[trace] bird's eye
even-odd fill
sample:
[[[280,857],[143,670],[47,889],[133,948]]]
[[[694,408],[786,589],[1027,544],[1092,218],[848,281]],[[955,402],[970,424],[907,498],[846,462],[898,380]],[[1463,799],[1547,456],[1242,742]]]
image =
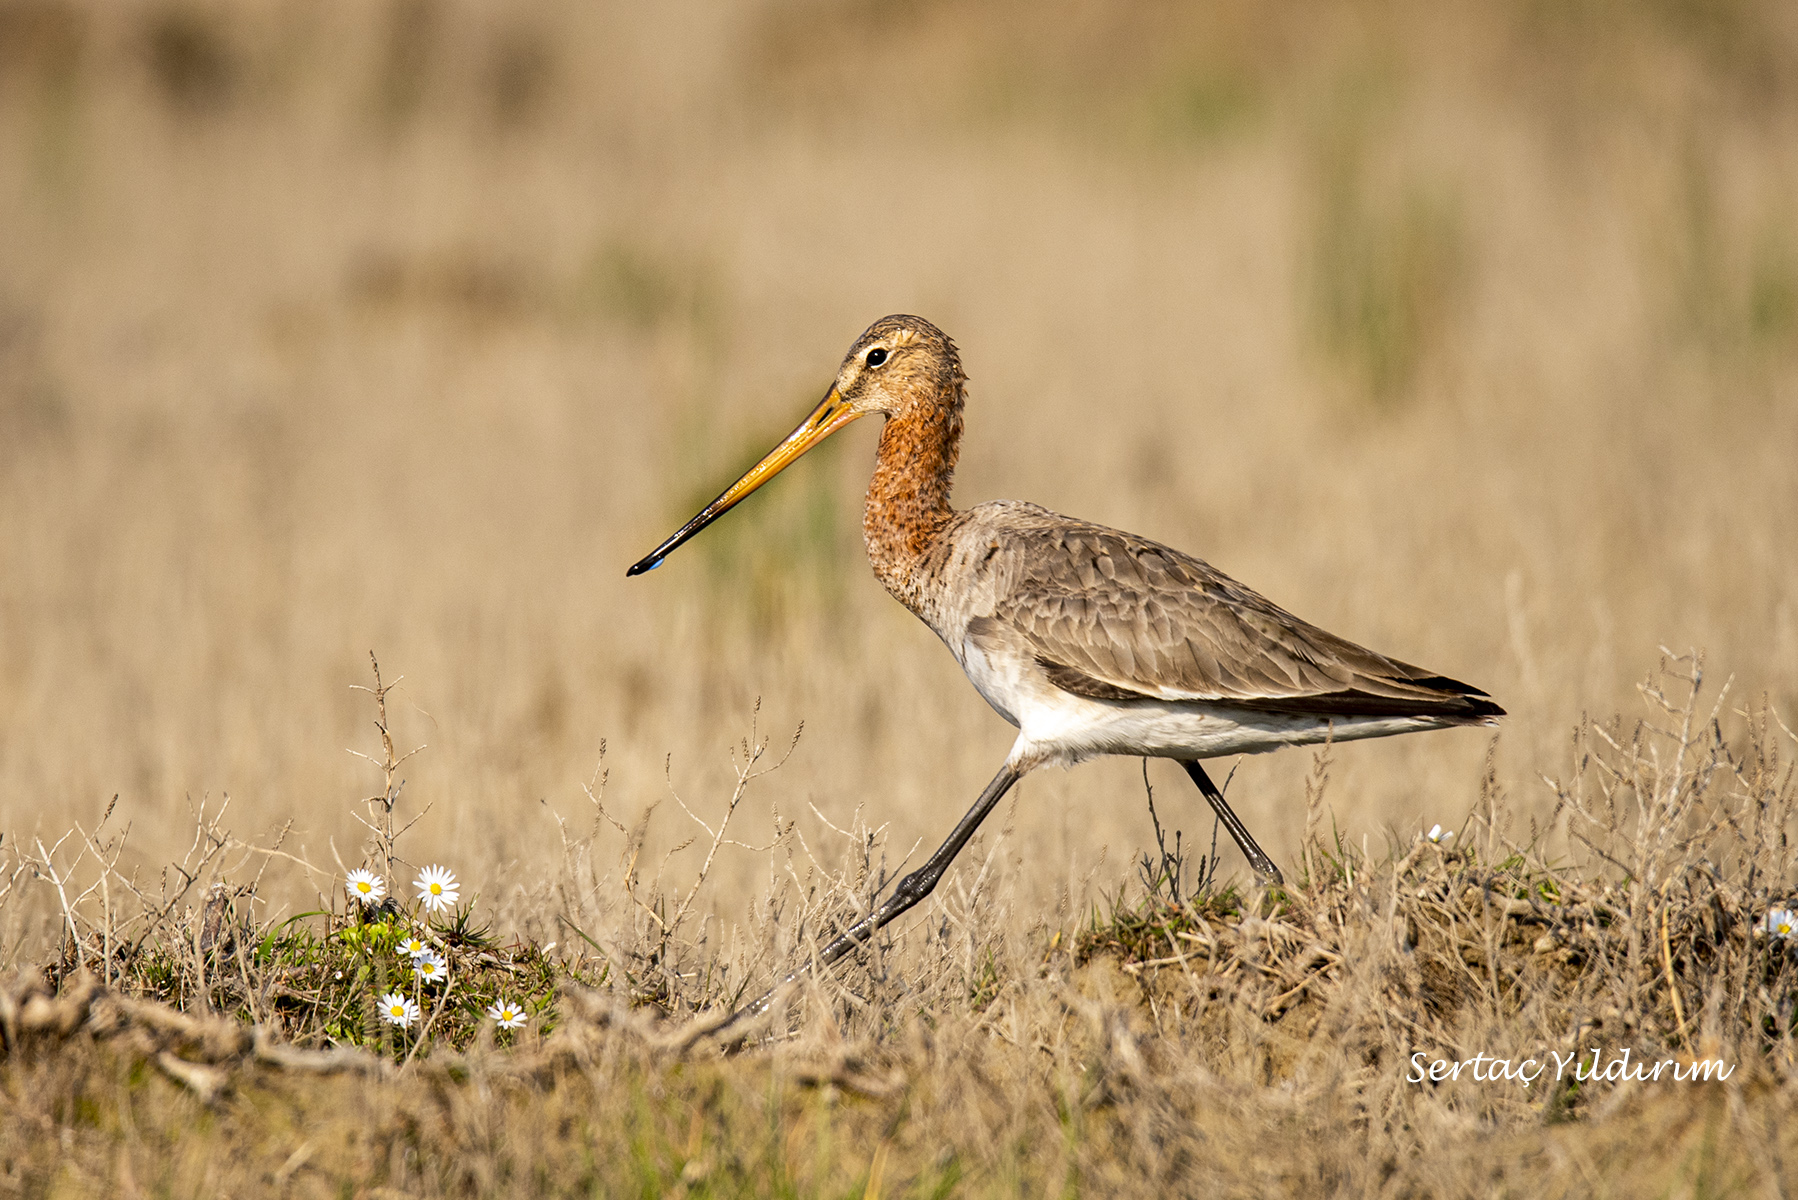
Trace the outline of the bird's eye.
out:
[[[868,352],[865,358],[866,366],[871,367],[879,367],[888,359],[888,352],[885,348],[875,347]]]

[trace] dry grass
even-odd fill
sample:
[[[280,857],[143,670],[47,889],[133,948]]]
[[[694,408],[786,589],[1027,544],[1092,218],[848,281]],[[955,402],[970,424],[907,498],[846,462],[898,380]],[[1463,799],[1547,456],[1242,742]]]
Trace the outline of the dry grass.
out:
[[[875,1195],[1324,1191],[1406,1195],[1525,1191],[1536,1194],[1778,1191],[1793,1152],[1798,940],[1765,929],[1768,908],[1789,903],[1798,803],[1791,736],[1765,709],[1729,715],[1688,659],[1651,686],[1660,717],[1629,728],[1586,726],[1557,796],[1578,854],[1566,862],[1546,858],[1551,829],[1521,829],[1490,774],[1469,828],[1371,857],[1327,834],[1307,844],[1301,883],[1272,893],[1174,886],[1191,864],[1168,855],[1147,864],[1148,890],[1078,924],[1068,936],[997,919],[1001,890],[972,868],[926,920],[840,972],[810,979],[747,1035],[716,1045],[693,1014],[740,996],[727,982],[787,972],[866,900],[865,857],[811,877],[812,889],[770,888],[768,927],[725,947],[685,922],[697,880],[612,880],[612,914],[547,973],[534,946],[498,953],[438,926],[452,960],[449,1018],[419,1031],[362,1036],[353,985],[320,984],[363,963],[370,920],[314,917],[326,935],[299,940],[283,925],[211,937],[208,905],[105,959],[92,947],[130,945],[137,912],[114,928],[92,902],[72,906],[60,998],[33,972],[0,991],[6,1086],[17,1113],[0,1142],[15,1187],[236,1193],[279,1185],[305,1195],[381,1186],[412,1195],[560,1194]],[[529,972],[560,992],[516,1040],[458,1014],[501,973],[513,988]],[[554,892],[579,891],[593,845],[578,843]],[[1314,759],[1311,816],[1322,833],[1330,757]],[[621,865],[637,861],[642,832],[618,828]],[[1436,1062],[1476,1065],[1431,1076]]]
[[[479,999],[522,960],[543,1010],[518,1046],[490,1051],[448,1010],[403,1075],[374,1085],[238,1065],[205,1119],[117,1035],[9,1056],[3,1186],[240,1192],[360,1181],[420,1192],[629,1185],[729,1192],[1125,1191],[1146,1178],[1183,1190],[1560,1191],[1721,1190],[1788,1179],[1791,1094],[1791,963],[1750,932],[1758,908],[1794,894],[1785,719],[1798,710],[1798,568],[1785,515],[1798,510],[1798,31],[1783,4],[1316,4],[1275,19],[1249,6],[765,3],[613,10],[576,5],[5,2],[0,15],[0,853],[0,964],[265,1023],[287,1041],[368,1041],[363,985],[298,974],[351,951],[338,877],[361,858],[370,793],[393,798],[399,866],[450,862],[477,899],[474,926],[437,932]],[[950,826],[1004,753],[1009,732],[861,565],[855,518],[871,435],[853,431],[642,581],[621,570],[794,420],[867,320],[910,309],[957,336],[974,380],[959,500],[1020,496],[1190,548],[1327,628],[1486,687],[1512,712],[1496,745],[1464,733],[1342,747],[1323,774],[1302,754],[1241,763],[1231,802],[1303,885],[1285,897],[1231,894],[1236,852],[1169,894],[1167,862],[1134,863],[1157,839],[1134,762],[1030,778],[928,909],[874,958],[793,998],[780,1045],[723,1060],[655,1048],[695,1012],[767,984]],[[1404,1085],[1404,1054],[1615,1044],[1643,1055],[1715,1050],[1740,1072],[1722,1089],[1634,1087],[1549,1101],[1502,1087]],[[1636,687],[1661,646],[1704,648],[1720,684],[1669,717]],[[1184,783],[1155,763],[1156,812],[1188,845],[1205,836]],[[389,672],[389,756],[361,693],[372,646]],[[552,988],[570,979],[641,1014],[619,1021]],[[1452,854],[1415,840],[1436,821],[1460,831]],[[389,780],[343,748],[388,761],[424,744]]]

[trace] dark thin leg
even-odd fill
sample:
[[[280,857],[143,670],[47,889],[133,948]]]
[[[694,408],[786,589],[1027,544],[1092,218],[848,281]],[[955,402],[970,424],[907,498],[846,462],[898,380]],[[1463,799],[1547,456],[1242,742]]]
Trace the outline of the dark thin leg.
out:
[[[1283,885],[1283,877],[1271,858],[1258,846],[1242,822],[1228,805],[1222,794],[1198,762],[1181,760],[1181,764],[1212,807],[1247,859],[1256,874],[1277,885]]]
[[[824,947],[815,958],[815,966],[829,966],[869,941],[878,930],[917,904],[930,894],[952,862],[999,801],[1022,776],[1008,764],[1003,766],[944,842],[923,865],[900,880],[888,899],[862,920]],[[733,1013],[710,1032],[721,1032],[739,1020],[765,1011],[778,991],[805,972],[803,967],[755,1002]]]

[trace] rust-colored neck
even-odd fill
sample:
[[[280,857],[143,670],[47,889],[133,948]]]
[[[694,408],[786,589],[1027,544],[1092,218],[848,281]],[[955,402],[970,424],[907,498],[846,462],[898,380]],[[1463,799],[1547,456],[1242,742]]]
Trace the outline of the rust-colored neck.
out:
[[[948,500],[962,432],[962,391],[958,377],[940,394],[910,406],[888,418],[880,438],[876,465],[868,490],[864,515],[864,538],[871,565],[886,589],[915,613],[920,613],[924,597],[923,560],[954,513]]]

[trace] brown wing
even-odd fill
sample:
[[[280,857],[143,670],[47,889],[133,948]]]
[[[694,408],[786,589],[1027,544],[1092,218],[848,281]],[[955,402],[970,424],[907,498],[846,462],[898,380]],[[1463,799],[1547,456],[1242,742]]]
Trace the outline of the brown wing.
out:
[[[1202,561],[1146,539],[1037,510],[1045,520],[1010,520],[986,557],[996,589],[992,620],[1023,636],[1051,682],[1067,691],[1101,698],[1220,702],[1269,711],[1349,715],[1430,715],[1474,721],[1504,712],[1476,688],[1367,650],[1295,617]]]

